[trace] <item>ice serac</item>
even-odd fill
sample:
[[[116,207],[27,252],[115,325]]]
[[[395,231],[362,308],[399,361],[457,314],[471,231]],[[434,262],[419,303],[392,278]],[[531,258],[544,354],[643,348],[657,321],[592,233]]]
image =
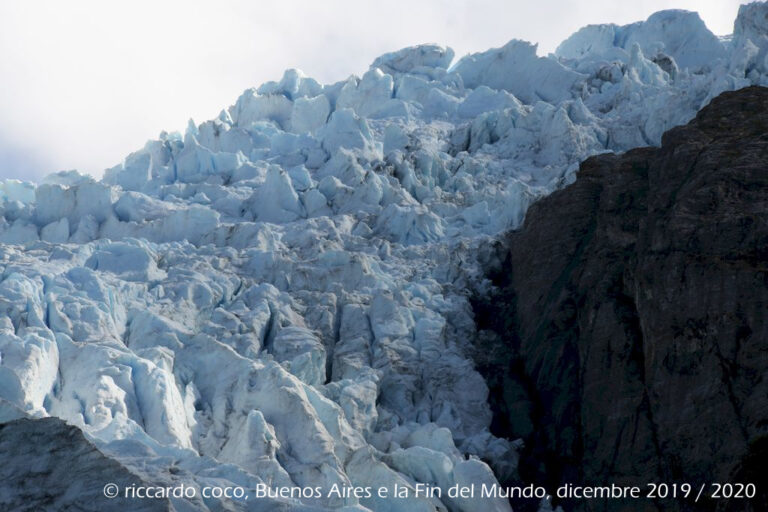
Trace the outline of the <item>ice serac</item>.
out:
[[[749,39],[759,47],[763,47],[765,41],[768,37],[768,20],[765,16],[768,8],[764,2],[751,2],[751,3],[740,6],[737,17],[734,23],[733,36],[734,40],[743,41]]]
[[[554,103],[572,98],[578,91],[578,83],[588,77],[567,68],[554,59],[546,57],[537,57],[536,46],[524,41],[514,40],[500,48],[462,58],[456,65],[455,70],[462,78],[466,87],[473,88],[483,85],[508,91],[525,103],[534,103],[539,100]]]
[[[407,48],[398,51],[385,54],[375,59],[371,66],[372,69],[377,68],[388,74],[395,76],[399,73],[429,73],[431,69],[447,69],[450,65],[454,56],[454,51],[450,48],[444,48],[437,45],[421,45]]]
[[[763,2],[753,2],[748,4],[740,6],[737,18],[734,23],[734,30],[732,43],[736,49],[732,65],[744,66],[753,79],[757,79],[761,85],[766,85],[765,78],[761,80],[757,78],[765,73],[768,68],[768,26],[768,6]]]
[[[0,188],[0,420],[59,418],[80,431],[99,451],[148,483],[258,487],[398,486],[412,490],[424,483],[444,490],[460,485],[524,482],[518,468],[522,442],[495,434],[496,383],[478,373],[477,350],[488,340],[478,332],[468,290],[486,294],[491,288],[483,267],[500,235],[522,224],[530,204],[574,181],[579,164],[592,155],[660,144],[664,132],[687,121],[722,92],[766,83],[764,3],[742,7],[732,39],[716,39],[693,13],[665,11],[636,24],[591,26],[568,39],[553,56],[538,56],[534,45],[519,41],[453,62],[453,50],[435,45],[415,46],[382,55],[361,75],[324,85],[296,70],[247,91],[213,120],[188,124],[183,132],[164,132],[105,172],[100,181],[73,171],[58,172],[37,185],[7,179]],[[172,503],[177,510],[509,510],[507,501],[409,495],[408,500],[334,496]],[[522,416],[512,419],[522,437],[535,427]],[[68,490],[56,487],[56,500]]]
[[[578,59],[590,54],[608,59],[620,53],[616,50],[630,51],[636,43],[645,55],[657,61],[660,66],[671,68],[672,62],[681,69],[687,69],[693,72],[709,70],[710,66],[727,55],[727,45],[709,31],[697,13],[681,10],[668,10],[655,13],[645,21],[622,26],[612,24],[590,25],[581,29],[558,46],[555,55],[569,59]]]

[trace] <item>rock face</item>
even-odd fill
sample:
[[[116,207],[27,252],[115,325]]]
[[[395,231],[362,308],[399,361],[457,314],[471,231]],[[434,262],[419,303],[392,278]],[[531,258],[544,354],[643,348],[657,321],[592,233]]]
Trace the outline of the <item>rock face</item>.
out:
[[[585,160],[574,184],[532,205],[523,228],[510,234],[501,249],[504,263],[493,269],[497,293],[478,302],[475,309],[481,332],[478,365],[489,381],[495,411],[493,434],[524,438],[527,446],[520,463],[521,478],[555,486],[567,482],[586,485],[625,484],[644,485],[649,482],[755,482],[759,492],[756,500],[702,500],[696,505],[684,500],[617,502],[594,500],[565,503],[565,510],[765,510],[766,475],[759,469],[768,452],[768,263],[768,88],[752,87],[720,95],[687,125],[666,132],[660,148],[640,148],[621,155],[601,155]]]
[[[129,510],[155,512],[175,510],[167,499],[132,499],[120,496],[109,500],[104,494],[104,486],[112,482],[121,490],[130,485],[148,485],[144,481],[117,462],[103,454],[88,442],[80,430],[56,418],[33,419],[21,418],[0,425],[0,451],[3,455],[3,463],[0,467],[0,509],[18,511],[88,511],[99,512]]]

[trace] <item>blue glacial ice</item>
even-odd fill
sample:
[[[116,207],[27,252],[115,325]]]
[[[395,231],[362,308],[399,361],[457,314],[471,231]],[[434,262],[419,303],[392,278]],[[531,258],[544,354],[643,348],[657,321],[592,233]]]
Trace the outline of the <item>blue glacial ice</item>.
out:
[[[420,482],[442,487],[495,482],[500,472],[514,472],[518,443],[491,435],[487,387],[466,353],[476,334],[468,295],[487,288],[479,265],[492,238],[521,224],[530,203],[573,181],[579,163],[591,155],[659,143],[665,130],[688,121],[718,93],[754,84],[768,85],[768,5],[742,6],[732,38],[717,39],[694,12],[664,11],[632,25],[589,25],[571,36],[550,56],[538,56],[535,46],[521,40],[455,61],[453,51],[433,44],[407,48],[378,57],[364,74],[325,86],[293,69],[280,79],[246,91],[215,119],[188,126],[184,134],[164,132],[96,180],[72,171],[53,174],[38,186],[8,179],[0,184],[0,309],[0,418],[56,416],[80,428],[104,452],[147,481],[286,486],[414,486]],[[174,501],[178,510],[261,510],[282,504],[295,509],[509,511],[506,501],[413,497],[396,501],[368,498],[270,499],[216,503]]]

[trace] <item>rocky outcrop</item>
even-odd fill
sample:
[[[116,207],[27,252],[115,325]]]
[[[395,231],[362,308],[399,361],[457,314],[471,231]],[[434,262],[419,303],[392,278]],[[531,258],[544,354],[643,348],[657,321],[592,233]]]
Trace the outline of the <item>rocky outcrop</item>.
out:
[[[87,511],[100,512],[125,510],[155,512],[175,510],[167,499],[150,499],[126,498],[123,494],[111,499],[105,497],[105,486],[111,483],[121,492],[128,486],[144,486],[148,484],[116,461],[106,456],[91,444],[79,429],[56,418],[33,419],[19,418],[0,425],[0,510],[15,511]]]
[[[768,453],[768,146],[768,88],[752,87],[718,96],[687,125],[666,132],[660,148],[640,148],[620,155],[606,154],[585,160],[574,184],[536,203],[529,211],[523,228],[509,234],[500,250],[502,263],[492,271],[497,293],[477,301],[475,311],[481,329],[477,362],[488,381],[495,409],[494,433],[527,441],[519,472],[522,479],[554,486],[567,482],[589,485],[661,482],[755,482],[760,494],[750,502],[742,500],[665,500],[564,502],[564,510],[766,510],[766,473],[760,470]]]

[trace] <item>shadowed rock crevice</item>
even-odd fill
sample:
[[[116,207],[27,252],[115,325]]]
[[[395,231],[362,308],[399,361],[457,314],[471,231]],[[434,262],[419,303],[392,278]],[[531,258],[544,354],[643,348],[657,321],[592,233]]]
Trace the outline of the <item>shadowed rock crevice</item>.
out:
[[[478,367],[488,380],[494,412],[494,434],[526,440],[519,470],[521,480],[551,486],[569,482],[582,485],[641,485],[651,482],[732,482],[745,477],[758,484],[766,479],[756,469],[768,435],[768,383],[764,378],[768,358],[768,89],[752,87],[720,95],[689,124],[666,132],[661,146],[593,157],[583,163],[575,183],[532,205],[522,229],[508,234],[500,249],[502,264],[489,274],[497,290],[474,301],[480,341]],[[618,510],[763,510],[766,499],[761,493],[753,500],[686,501],[672,500],[623,502],[595,500],[563,503],[565,510],[611,511]]]

